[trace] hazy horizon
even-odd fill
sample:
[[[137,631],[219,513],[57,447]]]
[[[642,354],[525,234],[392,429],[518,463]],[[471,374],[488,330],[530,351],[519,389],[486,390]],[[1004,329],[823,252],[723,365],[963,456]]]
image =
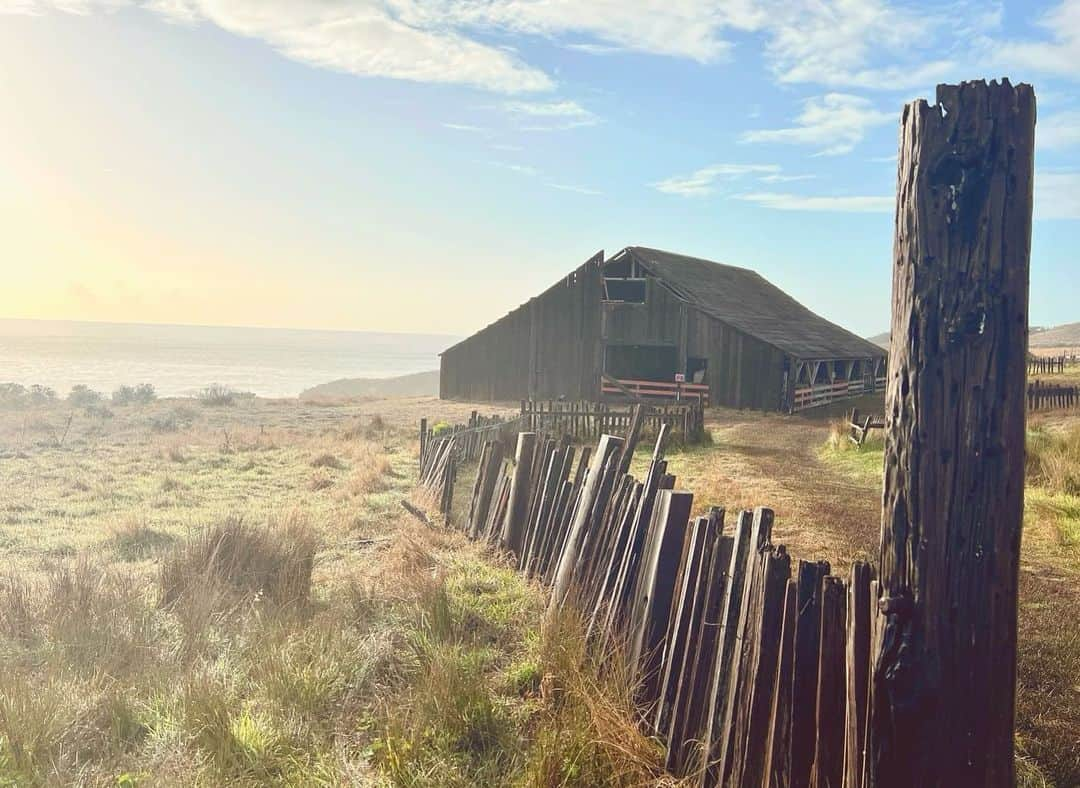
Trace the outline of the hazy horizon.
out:
[[[156,324],[83,321],[0,319],[0,383],[39,384],[51,387],[61,396],[78,383],[107,394],[123,384],[153,383],[160,396],[190,396],[212,383],[265,397],[293,397],[309,388],[343,378],[387,378],[439,369],[438,353],[457,340],[454,336],[384,332]]]

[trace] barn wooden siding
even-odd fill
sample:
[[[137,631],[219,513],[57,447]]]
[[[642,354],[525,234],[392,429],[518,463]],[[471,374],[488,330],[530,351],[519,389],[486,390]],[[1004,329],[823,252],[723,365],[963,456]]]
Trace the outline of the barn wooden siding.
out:
[[[687,303],[656,278],[650,276],[646,283],[646,300],[644,304],[615,302],[602,304],[601,340],[606,345],[636,344],[641,345],[670,345],[677,348],[679,369],[685,369],[688,356],[708,359],[706,381],[710,388],[710,403],[728,407],[776,410],[782,407],[784,361],[785,355],[782,351],[734,328]]]
[[[527,398],[540,399],[594,399],[597,395],[602,361],[600,337],[600,303],[602,295],[601,252],[544,292],[469,338],[443,352],[440,368],[440,398],[478,401],[514,401]]]

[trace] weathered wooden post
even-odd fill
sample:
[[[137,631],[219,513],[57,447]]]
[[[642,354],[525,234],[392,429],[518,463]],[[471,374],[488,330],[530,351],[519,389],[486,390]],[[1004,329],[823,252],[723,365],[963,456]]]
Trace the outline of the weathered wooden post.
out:
[[[532,462],[537,439],[536,432],[521,432],[518,436],[515,458],[515,464],[509,496],[509,502],[502,528],[501,542],[503,547],[513,552],[516,556],[520,555],[524,541],[526,520],[530,494],[529,485],[532,469]]]
[[[1018,568],[1024,488],[1025,382],[1035,100],[1031,87],[1002,81],[938,86],[936,107],[919,100],[904,108],[899,155],[889,381],[887,385],[885,469],[878,610],[885,618],[873,668],[867,742],[867,786],[1012,786]]]

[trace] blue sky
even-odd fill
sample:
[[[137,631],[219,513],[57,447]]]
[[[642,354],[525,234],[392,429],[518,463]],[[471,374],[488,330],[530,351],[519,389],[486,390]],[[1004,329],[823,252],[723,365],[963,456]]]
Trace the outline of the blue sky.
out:
[[[933,95],[936,83],[1005,76],[1035,85],[1039,109],[1031,316],[1038,325],[1078,320],[1076,251],[1080,208],[1080,2],[903,4],[872,0],[574,2],[559,0],[0,0],[0,239],[10,280],[0,299],[0,316],[470,333],[535,294],[597,250],[645,244],[754,268],[820,313],[863,334],[888,327],[896,137],[904,102]]]

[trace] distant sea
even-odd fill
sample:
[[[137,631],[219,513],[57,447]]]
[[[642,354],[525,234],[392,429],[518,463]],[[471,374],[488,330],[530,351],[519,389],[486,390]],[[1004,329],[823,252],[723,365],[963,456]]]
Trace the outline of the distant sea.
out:
[[[391,377],[439,368],[438,353],[458,340],[451,336],[367,332],[218,327],[0,319],[0,383],[45,384],[62,396],[78,383],[108,393],[122,384],[153,383],[160,396],[189,396],[212,382],[265,397],[293,397],[305,389],[337,379]]]

